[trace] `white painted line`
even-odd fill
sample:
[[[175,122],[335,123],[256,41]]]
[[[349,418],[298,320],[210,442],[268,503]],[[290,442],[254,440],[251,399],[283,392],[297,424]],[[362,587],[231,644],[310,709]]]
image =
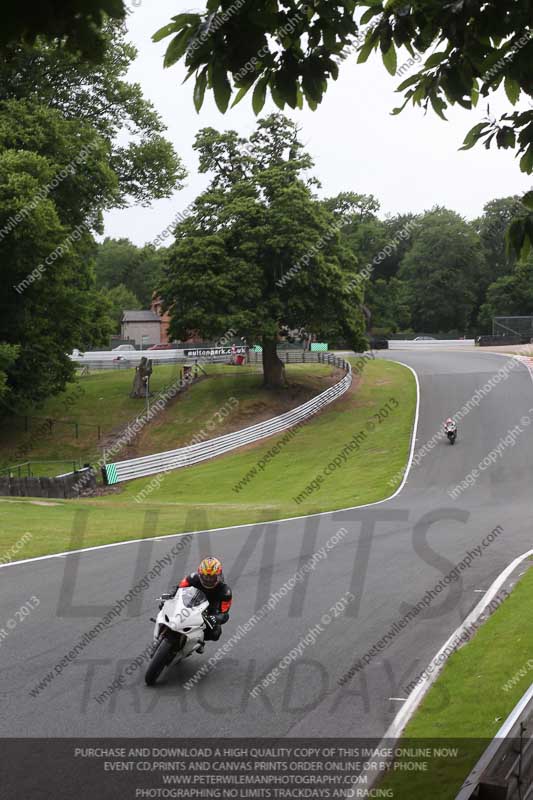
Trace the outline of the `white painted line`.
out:
[[[427,679],[417,686],[409,696],[406,703],[397,714],[377,748],[376,752],[385,747],[390,747],[390,740],[397,740],[401,734],[430,688],[444,667],[446,658],[441,663],[436,665],[433,672],[429,674]],[[459,627],[452,634],[431,661],[425,671],[441,656],[449,645],[462,634],[467,627],[478,621],[488,605],[498,592],[501,587],[516,568],[526,559],[533,556],[533,548],[515,559],[502,571],[480,601]],[[382,776],[381,772],[369,770],[364,773],[367,780],[366,785],[370,788]],[[529,690],[533,693],[533,683]],[[506,722],[501,730],[505,727]]]
[[[415,379],[417,393],[415,415],[411,439],[409,458],[402,482],[396,491],[390,496],[382,500],[366,504],[307,515],[264,521],[257,523],[246,523],[232,526],[218,527],[200,531],[191,531],[163,536],[140,538],[74,550],[16,561],[5,564],[0,564],[0,569],[88,552],[96,551],[108,548],[130,545],[142,542],[169,540],[180,536],[195,535],[220,531],[230,531],[243,528],[251,528],[258,524],[269,525],[300,520],[317,517],[334,515],[348,511],[371,507],[392,501],[403,489],[408,477],[414,455],[416,431],[418,426],[420,403],[420,387],[418,377],[414,369],[402,362],[389,360],[393,363],[397,363],[411,371]]]
[[[533,555],[533,548],[511,562],[496,579],[483,597],[464,621],[452,634],[436,654],[430,663],[431,666],[444,652],[448,646],[464,632],[467,632],[467,628],[479,619],[491,601],[496,595],[501,587],[516,568],[526,559]],[[434,667],[434,671],[417,687],[413,691],[409,696],[407,704],[399,713],[394,720],[385,735],[384,739],[395,739],[399,736],[426,693],[442,670],[447,660],[443,660],[442,664],[438,664]]]

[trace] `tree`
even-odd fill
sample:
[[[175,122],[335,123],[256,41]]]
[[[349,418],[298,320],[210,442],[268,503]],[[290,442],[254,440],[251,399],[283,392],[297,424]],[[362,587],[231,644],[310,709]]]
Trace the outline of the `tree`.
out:
[[[15,362],[18,356],[20,348],[16,346],[3,343],[0,343],[0,402],[4,402],[4,398],[8,393],[8,387],[7,383],[8,377],[7,371]]]
[[[441,333],[454,330],[464,332],[469,327],[475,306],[475,275],[481,271],[483,255],[480,240],[469,224],[454,212],[441,208],[436,208],[422,216],[411,247],[402,261],[399,277],[405,284],[406,299],[412,315],[412,327],[420,332]]]
[[[498,278],[511,273],[516,263],[516,257],[514,253],[510,252],[507,246],[506,233],[512,220],[524,213],[526,209],[521,203],[519,197],[515,195],[510,197],[495,199],[489,202],[484,206],[483,215],[474,221],[473,225],[480,238],[484,251],[487,270],[482,282],[483,291]]]
[[[101,32],[108,17],[123,20],[127,14],[123,0],[65,0],[40,0],[38,4],[28,5],[9,4],[3,11],[0,33],[0,49],[4,50],[9,44],[23,42],[31,45],[39,35],[53,40],[59,39],[73,51],[80,51],[84,57],[98,60],[105,49],[105,42]]]
[[[95,251],[95,271],[98,288],[110,288],[126,284],[128,277],[137,267],[139,255],[139,248],[128,239],[113,239],[107,236],[103,242],[98,244]]]
[[[59,112],[24,101],[0,102],[0,260],[4,290],[0,298],[0,341],[20,346],[18,357],[7,369],[8,385],[13,399],[22,404],[27,400],[37,401],[62,389],[72,374],[72,365],[66,354],[73,347],[85,342],[100,342],[108,330],[95,297],[91,258],[93,243],[90,229],[97,222],[99,205],[115,195],[116,179],[108,165],[106,148],[89,126],[70,120],[64,120]],[[69,174],[52,189],[53,180],[83,147],[87,147],[91,181],[83,174]]]
[[[111,289],[122,286],[135,296],[136,300],[141,305],[130,305],[130,309],[148,307],[161,279],[165,254],[165,250],[158,250],[150,245],[140,248],[132,243],[127,239],[114,239],[107,237],[103,242],[97,246],[95,257],[95,269],[98,288]]]
[[[14,45],[9,48],[5,58],[0,63],[0,100],[23,100],[59,111],[63,118],[90,125],[107,145],[109,166],[117,177],[116,193],[110,205],[114,207],[124,207],[132,202],[148,204],[151,200],[170,196],[176,188],[180,188],[186,172],[171,143],[164,138],[165,126],[151,103],[143,97],[140,85],[130,83],[124,78],[137,55],[137,49],[126,42],[124,28],[116,24],[107,24],[102,34],[105,46],[101,60],[96,64],[83,60],[79,54],[38,39],[33,47]],[[77,173],[85,172],[86,179],[90,180],[90,170],[78,164]],[[126,129],[129,135],[127,144],[122,134]]]
[[[412,245],[412,223],[418,218],[416,214],[410,213],[404,213],[386,218],[382,223],[382,238],[385,247],[388,243],[393,248],[391,253],[384,252],[384,257],[381,263],[375,265],[373,272],[373,277],[388,280],[398,275],[401,263],[404,257]]]
[[[163,125],[151,105],[143,99],[140,88],[122,79],[136,51],[123,42],[123,32],[115,26],[107,26],[103,32],[105,50],[100,66],[86,64],[76,52],[38,40],[34,47],[16,46],[9,48],[9,56],[0,63],[0,262],[5,289],[0,299],[0,342],[20,346],[18,356],[6,368],[9,401],[18,405],[37,402],[62,390],[74,371],[67,353],[74,347],[86,348],[106,345],[114,327],[107,302],[96,289],[93,263],[95,247],[93,232],[102,232],[103,211],[132,201],[147,202],[152,197],[168,196],[181,181],[184,170],[172,147],[162,136]],[[126,127],[134,137],[129,145],[118,144],[117,136]]]
[[[142,305],[136,296],[122,283],[110,289],[102,289],[99,294],[101,298],[102,302],[106,304],[106,314],[112,322],[113,329],[113,333],[119,333],[124,310],[134,310],[141,309]]]
[[[193,211],[176,229],[176,241],[170,248],[161,291],[165,306],[172,314],[170,333],[176,339],[185,338],[188,331],[197,330],[210,337],[218,337],[232,329],[251,344],[261,343],[263,351],[264,384],[270,388],[284,385],[283,366],[276,353],[277,338],[284,329],[324,330],[327,326],[341,326],[344,335],[357,350],[365,345],[361,310],[362,292],[360,288],[347,289],[356,264],[354,257],[339,235],[340,221],[312,193],[312,179],[302,180],[302,174],[312,164],[298,139],[296,125],[279,114],[259,121],[257,128],[248,141],[233,132],[219,133],[210,128],[200,131],[195,145],[200,157],[200,170],[213,175],[211,186],[196,201]]]
[[[397,75],[397,49],[405,47],[412,57],[428,54],[419,72],[405,79],[397,89],[405,93],[404,105],[394,111],[398,114],[408,102],[431,109],[444,119],[447,106],[458,104],[470,110],[503,85],[511,106],[515,106],[522,94],[528,99],[533,93],[531,66],[533,59],[533,6],[529,0],[488,0],[481,5],[478,0],[391,2],[380,0],[350,0],[337,4],[322,0],[310,4],[302,0],[283,0],[274,4],[266,0],[245,0],[238,5],[227,0],[208,0],[204,14],[181,13],[152,37],[157,41],[172,36],[165,58],[166,68],[183,58],[190,77],[195,76],[194,103],[199,110],[207,88],[212,90],[219,109],[224,112],[236,90],[235,105],[253,88],[252,104],[256,114],[263,108],[268,88],[277,107],[302,108],[305,101],[313,110],[321,102],[330,80],[337,80],[340,63],[355,49],[358,53],[358,62],[365,62],[374,51],[380,52],[386,70]],[[464,145],[467,149],[479,141],[517,150],[522,171],[533,173],[533,108],[504,114],[499,121],[489,115],[468,132]],[[509,239],[517,253],[533,240],[533,215],[526,214],[512,225]],[[533,211],[533,191],[523,201]]]
[[[335,197],[326,199],[325,205],[342,223],[340,229],[342,239],[351,250],[356,258],[360,268],[373,258],[380,250],[384,243],[384,231],[383,224],[377,217],[380,205],[378,200],[372,195],[365,195],[352,192],[343,192]]]
[[[486,296],[489,286],[500,278],[511,274],[517,262],[516,254],[508,245],[508,233],[510,224],[527,211],[518,196],[492,200],[484,206],[484,215],[472,223],[474,229],[480,238],[484,254],[484,258],[481,264],[481,272],[475,275],[476,293],[476,306],[475,315],[479,315],[479,321],[483,328],[487,327],[486,323],[485,312],[481,313],[481,308],[486,302]]]
[[[531,316],[533,307],[533,258],[530,257],[527,261],[517,263],[512,273],[499,278],[489,286],[486,295],[486,301],[480,309],[479,322],[483,331],[487,333],[492,332],[492,319],[496,316]],[[510,329],[507,333],[513,333]]]
[[[388,281],[382,278],[373,279],[368,282],[365,289],[365,302],[371,313],[372,331],[377,332],[393,333],[409,328],[411,320],[411,314],[408,302],[408,295],[405,284],[397,278],[393,277]]]

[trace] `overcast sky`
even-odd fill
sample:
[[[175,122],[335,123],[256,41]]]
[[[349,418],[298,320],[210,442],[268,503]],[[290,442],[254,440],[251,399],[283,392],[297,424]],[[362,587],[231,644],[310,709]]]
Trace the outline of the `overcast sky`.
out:
[[[457,108],[449,110],[447,124],[432,113],[408,106],[399,116],[391,116],[390,111],[401,103],[395,88],[401,80],[388,74],[377,56],[371,57],[369,64],[357,65],[353,56],[342,64],[338,81],[332,82],[318,110],[286,111],[302,127],[301,136],[315,162],[314,173],[322,183],[321,196],[329,196],[345,191],[373,194],[381,204],[380,216],[410,211],[420,212],[437,204],[456,210],[468,219],[478,216],[486,202],[494,198],[524,192],[531,186],[531,179],[522,174],[512,151],[486,150],[482,145],[468,151],[458,152],[467,131],[484,116],[486,101],[472,112]],[[140,245],[153,240],[208,184],[207,176],[198,174],[196,153],[192,148],[197,130],[207,126],[236,130],[243,136],[254,130],[255,119],[248,96],[224,115],[219,112],[209,92],[199,115],[192,103],[193,78],[182,86],[185,71],[181,64],[164,70],[161,62],[169,39],[157,44],[151,43],[151,35],[178,13],[192,9],[180,0],[142,0],[142,6],[133,9],[128,22],[130,38],[139,50],[138,58],[130,70],[129,80],[141,83],[145,97],[151,100],[169,128],[167,134],[188,169],[187,186],[171,199],[154,202],[150,208],[136,207],[113,211],[106,215],[105,235],[117,238],[125,237]],[[509,107],[504,95],[490,100],[492,113],[507,111]],[[267,102],[262,115],[278,108]],[[198,3],[197,9],[204,9],[204,3]]]

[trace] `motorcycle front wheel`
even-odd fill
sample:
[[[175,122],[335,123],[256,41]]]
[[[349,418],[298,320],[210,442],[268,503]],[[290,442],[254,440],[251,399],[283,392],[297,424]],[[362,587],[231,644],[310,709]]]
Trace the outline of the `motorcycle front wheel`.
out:
[[[172,660],[175,654],[176,648],[176,642],[167,637],[163,637],[158,644],[152,657],[145,675],[145,681],[148,686],[153,686],[161,674],[163,670]]]

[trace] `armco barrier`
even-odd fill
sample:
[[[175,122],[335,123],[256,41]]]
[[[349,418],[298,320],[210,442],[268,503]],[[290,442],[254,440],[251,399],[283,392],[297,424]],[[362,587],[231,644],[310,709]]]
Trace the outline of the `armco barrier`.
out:
[[[320,361],[325,354],[320,352],[304,350],[287,349],[277,351],[278,358],[285,364],[304,363],[316,363]],[[258,352],[250,350],[247,357],[248,363],[253,364],[262,363],[262,352]]]
[[[107,464],[102,470],[104,480],[108,485],[181,468],[212,458],[243,446],[271,436],[292,427],[313,415],[342,395],[349,389],[352,382],[352,371],[349,362],[332,354],[308,353],[306,360],[335,365],[347,372],[341,381],[300,406],[279,416],[244,429],[193,445],[153,455]]]
[[[530,800],[533,796],[533,686],[532,684],[519,701],[471,772],[456,796],[455,800],[519,800]]]

